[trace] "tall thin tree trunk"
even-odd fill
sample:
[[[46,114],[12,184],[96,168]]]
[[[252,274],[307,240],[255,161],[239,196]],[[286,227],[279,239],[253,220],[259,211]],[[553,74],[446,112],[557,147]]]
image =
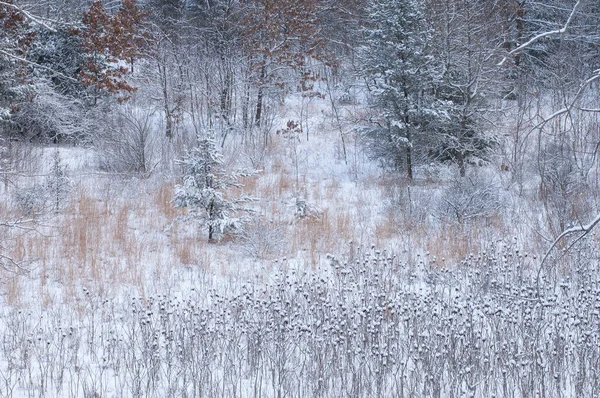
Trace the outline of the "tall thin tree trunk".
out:
[[[257,96],[257,100],[255,116],[255,125],[260,127],[261,123],[262,114],[263,96],[263,88],[259,86]]]
[[[255,118],[255,125],[260,127],[261,123],[262,116],[263,110],[263,98],[264,96],[263,87],[266,76],[266,66],[262,64],[261,69],[258,91],[257,96],[257,100]]]
[[[214,203],[211,202],[209,206],[209,212],[208,210],[209,217],[208,236],[208,240],[209,242],[213,242],[214,230],[214,226],[212,225],[212,221],[214,217]]]
[[[161,65],[161,61],[157,59],[157,63],[161,80],[162,89],[163,93],[163,103],[165,115],[166,125],[165,134],[170,141],[173,137],[173,120],[171,110],[169,104],[168,86],[167,79],[167,72],[165,64]]]
[[[407,178],[410,180],[414,179],[413,178],[412,161],[412,152],[410,146],[407,146],[406,151],[406,158],[407,174]]]
[[[459,167],[460,175],[461,177],[465,177],[466,173],[466,170],[464,158],[464,154],[463,152],[459,150],[457,154],[457,162]]]
[[[407,178],[410,180],[414,179],[413,178],[412,152],[411,143],[412,143],[411,138],[410,127],[407,127],[406,134],[407,143],[406,148],[406,156]],[[406,126],[409,126],[409,117],[407,114],[405,117],[405,122]]]
[[[223,55],[221,59],[224,69],[225,67],[225,75],[223,81],[224,85],[221,91],[220,96],[220,114],[221,122],[225,130],[223,133],[223,135],[221,143],[221,147],[224,147],[226,139],[231,127],[231,123],[230,116],[231,118],[232,98],[233,74],[231,70],[230,66]]]

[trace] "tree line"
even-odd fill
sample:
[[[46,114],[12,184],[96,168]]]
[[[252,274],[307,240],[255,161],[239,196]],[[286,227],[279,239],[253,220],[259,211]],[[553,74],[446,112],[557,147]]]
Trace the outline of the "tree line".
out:
[[[182,128],[182,119],[196,135],[213,129],[224,139],[234,131],[259,144],[269,140],[266,129],[274,104],[291,92],[322,96],[320,84],[326,77],[336,85],[365,84],[371,101],[369,136],[374,155],[405,171],[408,178],[412,178],[414,164],[429,160],[454,161],[464,176],[466,164],[476,157],[483,158],[499,139],[489,132],[502,99],[520,101],[525,104],[542,89],[556,92],[556,102],[572,99],[574,89],[597,69],[598,7],[593,1],[539,2],[520,0],[491,1],[437,0],[281,0],[128,0],[106,3],[101,2],[3,0],[0,4],[1,40],[4,46],[0,55],[0,102],[3,135],[18,133],[28,139],[78,140],[87,134],[86,128],[51,115],[37,116],[27,110],[44,93],[74,113],[79,108],[87,109],[115,99],[124,103],[145,79],[152,81],[152,101],[160,110],[165,135],[172,139]],[[569,26],[562,34],[545,36],[529,47],[520,48],[528,39],[562,26],[569,19]],[[140,62],[139,80],[132,79],[136,63]],[[511,161],[518,161],[517,149]]]
[[[0,5],[0,126],[4,176],[9,172],[10,143],[35,141],[92,145],[104,155],[100,166],[107,170],[146,175],[156,168],[173,169],[188,150],[209,138],[215,151],[234,138],[259,155],[271,141],[277,109],[291,93],[306,99],[329,96],[339,122],[338,108],[348,103],[360,103],[363,116],[352,121],[368,154],[387,168],[403,173],[411,181],[420,168],[433,162],[453,164],[462,178],[470,166],[501,160],[501,167],[521,189],[532,167],[540,178],[539,193],[550,216],[558,220],[556,236],[575,215],[565,213],[594,167],[599,142],[597,84],[600,79],[598,49],[600,45],[600,9],[596,1],[458,0],[128,0],[108,2],[1,0]],[[309,140],[301,120],[292,122]]]

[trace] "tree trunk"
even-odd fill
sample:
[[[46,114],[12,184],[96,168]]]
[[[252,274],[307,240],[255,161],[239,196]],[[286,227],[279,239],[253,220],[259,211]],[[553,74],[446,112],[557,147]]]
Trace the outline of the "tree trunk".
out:
[[[407,146],[406,151],[406,159],[407,173],[407,177],[410,181],[411,180],[413,179],[412,160],[412,155],[410,146]]]
[[[459,167],[460,175],[461,177],[465,177],[466,173],[466,169],[464,160],[464,156],[463,152],[459,150],[457,156],[457,162]]]
[[[520,1],[517,6],[516,15],[516,25],[517,35],[516,40],[517,46],[523,42],[523,38],[525,34],[525,1]],[[515,66],[519,66],[521,61],[522,53],[517,53],[515,56]]]
[[[410,128],[407,128],[406,137],[407,138],[406,155],[407,178],[410,180],[413,180],[413,171],[412,158],[411,139]],[[409,117],[405,115],[405,120],[406,126],[409,126]]]
[[[249,126],[249,117],[250,91],[250,87],[246,84],[245,89],[244,97],[242,104],[242,121],[244,129],[247,129]]]
[[[173,122],[172,115],[169,104],[168,86],[167,79],[167,72],[165,64],[161,65],[161,61],[157,59],[157,63],[161,80],[162,89],[163,93],[163,103],[165,115],[166,125],[165,134],[170,141],[173,137]]]
[[[255,125],[260,127],[261,123],[263,108],[263,95],[264,97],[263,87],[266,76],[266,67],[264,64],[261,68],[259,84],[257,96],[257,100],[255,118]]]
[[[224,147],[227,136],[231,128],[231,122],[232,96],[233,74],[229,66],[224,57],[221,57],[222,63],[225,70],[223,85],[220,95],[220,115],[222,128],[224,129],[221,143],[221,147]]]
[[[209,205],[208,214],[209,221],[208,230],[208,240],[209,242],[213,242],[214,236],[214,226],[212,225],[212,221],[214,217],[214,204],[212,200]],[[209,184],[209,186],[213,186],[211,185]]]
[[[260,127],[262,115],[263,94],[263,91],[262,86],[258,88],[257,100],[255,118],[255,125]]]

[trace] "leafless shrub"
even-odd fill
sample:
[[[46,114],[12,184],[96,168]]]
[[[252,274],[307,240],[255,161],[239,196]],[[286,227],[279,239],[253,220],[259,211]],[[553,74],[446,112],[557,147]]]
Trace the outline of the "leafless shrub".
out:
[[[152,172],[158,161],[155,147],[158,132],[155,130],[153,122],[154,112],[142,110],[128,106],[123,108],[112,116],[115,120],[107,121],[107,125],[102,128],[95,140],[95,145],[99,155],[100,168],[108,171],[146,175]]]
[[[500,188],[490,176],[484,173],[479,173],[475,172],[465,177],[460,177],[453,180],[451,184],[442,194],[438,201],[437,212],[443,218],[448,218],[453,219],[460,224],[462,224],[472,219],[489,217],[501,208],[499,192]]]
[[[45,186],[40,184],[35,184],[23,188],[19,188],[14,191],[14,201],[23,214],[29,217],[33,217],[42,213],[46,210],[48,197],[48,193]]]
[[[244,251],[250,256],[257,259],[268,259],[278,255],[283,247],[284,243],[284,229],[274,224],[273,221],[267,221],[260,218],[256,218],[251,222],[247,223],[245,229],[241,235],[240,239]]]
[[[47,83],[41,82],[36,85],[34,100],[21,102],[13,116],[13,121],[20,131],[26,134],[26,138],[30,140],[49,141],[62,141],[81,142],[87,139],[88,128],[84,105],[77,100],[59,93]]]
[[[317,219],[321,216],[322,212],[318,207],[308,202],[305,198],[301,197],[294,198],[294,202],[295,216],[300,219],[305,219],[303,218],[312,219]]]
[[[564,231],[568,225],[588,218],[591,210],[589,204],[582,198],[589,197],[590,191],[584,173],[578,168],[571,150],[564,146],[549,146],[538,162],[538,172],[540,176],[539,197],[544,205],[547,214],[548,226],[553,234],[557,235]]]

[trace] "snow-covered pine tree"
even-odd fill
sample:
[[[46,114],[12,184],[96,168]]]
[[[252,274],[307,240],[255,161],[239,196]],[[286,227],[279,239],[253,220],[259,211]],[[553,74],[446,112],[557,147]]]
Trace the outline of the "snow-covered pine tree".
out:
[[[368,26],[365,30],[366,44],[362,49],[361,54],[364,75],[371,87],[375,107],[382,117],[379,128],[370,130],[367,136],[376,156],[393,162],[397,167],[405,164],[408,179],[413,179],[413,151],[417,148],[428,123],[433,118],[438,117],[439,108],[431,89],[437,77],[432,58],[428,52],[428,44],[431,40],[432,33],[427,24],[425,17],[423,0],[370,0]]]
[[[208,228],[208,238],[209,242],[230,232],[241,232],[245,219],[241,214],[253,212],[247,205],[256,199],[245,195],[234,198],[227,198],[225,191],[231,187],[244,187],[238,182],[239,178],[255,175],[255,171],[241,171],[227,174],[223,169],[223,156],[219,151],[214,139],[200,139],[198,145],[189,151],[180,163],[184,169],[183,184],[175,186],[175,194],[173,201],[176,207],[189,209],[188,218],[198,220]]]
[[[5,0],[0,3],[0,133],[3,133],[3,127],[10,127],[9,123],[12,114],[14,102],[21,99],[28,93],[29,85],[24,72],[26,63],[22,62],[35,37],[35,32],[34,32],[18,6],[14,4],[14,0]]]
[[[497,98],[502,89],[497,66],[498,51],[502,46],[503,36],[498,34],[504,22],[495,15],[500,11],[490,12],[485,4],[468,0],[449,0],[432,4],[429,13],[436,32],[433,45],[436,61],[442,65],[441,79],[436,84],[436,97],[445,102],[448,117],[438,121],[433,129],[435,133],[431,138],[430,153],[441,161],[451,161],[457,164],[461,177],[466,176],[466,167],[468,163],[475,163],[486,157],[497,142],[497,138],[485,130],[491,125],[488,121],[491,107],[489,98]]]

